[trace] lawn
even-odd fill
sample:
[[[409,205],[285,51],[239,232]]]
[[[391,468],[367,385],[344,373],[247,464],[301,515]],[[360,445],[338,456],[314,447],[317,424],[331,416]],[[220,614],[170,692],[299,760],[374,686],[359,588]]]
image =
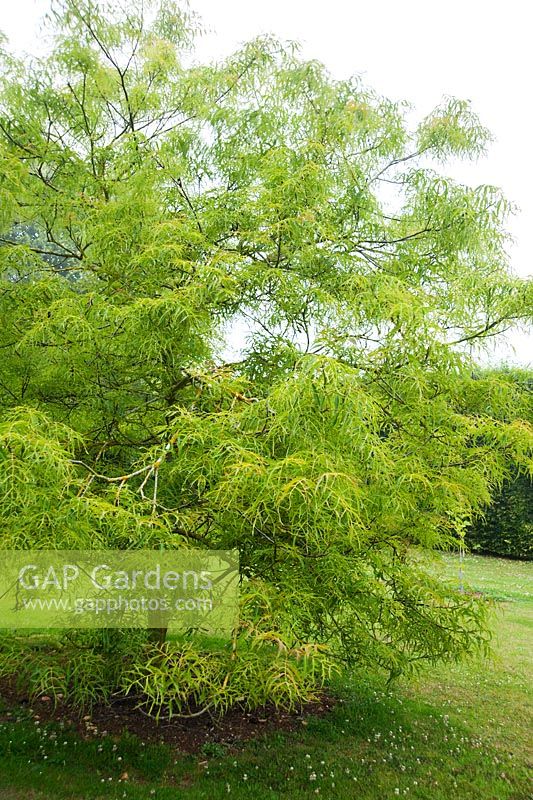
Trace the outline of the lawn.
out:
[[[533,599],[533,564],[470,555],[464,564],[465,578],[474,589],[490,595],[499,602],[494,616],[495,656],[491,661],[474,660],[460,665],[427,669],[417,680],[405,680],[389,689],[360,675],[347,676],[334,687],[341,700],[329,716],[308,719],[299,732],[272,734],[229,750],[218,744],[206,745],[199,756],[184,755],[165,745],[145,743],[129,735],[116,742],[110,736],[86,742],[54,725],[41,725],[21,710],[0,712],[0,799],[5,800],[173,799],[181,797],[210,800],[228,797],[267,800],[319,797],[352,800],[391,800],[399,796],[422,800],[526,800],[531,797],[528,787],[528,773],[533,757],[528,740],[533,714],[528,655],[532,651]],[[458,574],[458,560],[446,556],[442,569],[452,578]]]

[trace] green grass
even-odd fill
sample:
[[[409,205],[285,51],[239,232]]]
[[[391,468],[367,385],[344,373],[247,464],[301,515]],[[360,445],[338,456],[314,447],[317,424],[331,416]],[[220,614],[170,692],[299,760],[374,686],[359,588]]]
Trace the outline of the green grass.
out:
[[[464,575],[473,588],[506,600],[494,618],[496,660],[487,663],[477,659],[462,665],[427,669],[416,681],[404,681],[389,691],[367,679],[352,674],[337,687],[343,700],[329,717],[311,719],[298,733],[273,735],[239,747],[238,752],[224,753],[224,748],[212,746],[196,757],[181,755],[162,745],[145,745],[133,737],[85,742],[55,726],[40,727],[21,713],[0,726],[0,799],[5,800],[121,800],[172,800],[184,796],[191,800],[227,798],[266,800],[320,797],[353,800],[388,800],[399,796],[419,800],[525,800],[529,799],[527,769],[533,759],[528,744],[532,705],[528,679],[528,654],[532,646],[533,600],[532,593],[533,565],[480,557],[467,557]],[[457,573],[457,558],[444,558],[444,570],[453,578]],[[127,784],[118,780],[125,771],[129,777]]]

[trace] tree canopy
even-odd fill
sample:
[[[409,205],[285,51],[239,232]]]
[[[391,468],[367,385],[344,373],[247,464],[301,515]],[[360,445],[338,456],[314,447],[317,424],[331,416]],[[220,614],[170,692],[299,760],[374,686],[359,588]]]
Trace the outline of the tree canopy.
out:
[[[465,187],[444,175],[447,158],[477,158],[490,139],[467,102],[448,97],[413,130],[404,105],[382,98],[356,78],[335,81],[320,63],[301,60],[296,47],[263,36],[220,63],[196,64],[192,47],[200,26],[196,18],[172,2],[130,2],[125,11],[93,0],[60,0],[46,22],[54,43],[44,58],[16,59],[4,45],[0,105],[0,227],[1,317],[0,440],[1,546],[5,548],[238,548],[242,580],[241,628],[233,648],[250,641],[264,656],[261,669],[271,675],[267,697],[293,700],[289,682],[313,685],[340,661],[383,667],[392,676],[423,660],[456,657],[485,641],[486,604],[433,577],[423,553],[454,546],[470,521],[513,470],[532,471],[532,428],[509,411],[521,402],[519,385],[475,374],[471,349],[531,317],[531,286],[509,269],[505,221],[512,208],[495,186]],[[130,682],[161,664],[132,656]],[[244,325],[247,333],[237,356],[227,357],[227,340]],[[210,703],[211,684],[195,700]],[[240,683],[232,702],[251,691]]]

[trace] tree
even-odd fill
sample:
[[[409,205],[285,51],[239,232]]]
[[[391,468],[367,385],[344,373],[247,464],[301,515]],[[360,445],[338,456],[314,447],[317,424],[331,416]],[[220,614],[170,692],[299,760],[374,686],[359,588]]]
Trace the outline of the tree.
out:
[[[485,604],[432,576],[423,555],[454,545],[464,526],[517,464],[531,469],[531,427],[521,420],[504,421],[519,389],[473,378],[469,349],[528,317],[532,287],[509,273],[504,224],[511,207],[494,186],[463,187],[437,170],[447,157],[477,157],[490,139],[467,103],[448,98],[413,131],[405,123],[403,106],[380,97],[356,80],[334,81],[319,63],[302,61],[295,50],[267,37],[255,40],[221,64],[195,65],[188,54],[199,23],[170,1],[150,5],[132,2],[124,13],[92,0],[60,0],[47,20],[56,35],[50,56],[28,62],[5,54],[0,123],[2,177],[1,409],[2,547],[239,548],[242,574],[241,627],[231,647],[208,653],[190,642],[162,645],[168,657],[161,663],[161,646],[142,638],[91,634],[82,659],[63,646],[62,691],[73,691],[73,671],[84,669],[85,702],[122,686],[141,685],[157,710],[172,702],[182,712],[192,700],[205,708],[273,700],[287,705],[308,695],[338,663],[357,663],[395,675],[422,661],[456,657],[487,641]],[[248,339],[234,362],[224,357],[224,336],[246,320]],[[25,660],[10,638],[3,671]],[[193,679],[184,655],[200,664]],[[42,670],[31,678],[42,689]]]
[[[518,467],[493,496],[490,504],[484,511],[483,516],[476,519],[466,532],[466,543],[473,551],[518,558],[531,559],[533,551],[533,483],[532,477]],[[518,369],[506,366],[488,371],[488,377],[501,383],[504,390],[509,383],[516,383],[522,389],[516,396],[523,401],[512,409],[512,415],[506,421],[513,419],[523,419],[531,424],[533,420],[533,374],[530,369]],[[481,379],[486,376],[482,372],[477,376]]]

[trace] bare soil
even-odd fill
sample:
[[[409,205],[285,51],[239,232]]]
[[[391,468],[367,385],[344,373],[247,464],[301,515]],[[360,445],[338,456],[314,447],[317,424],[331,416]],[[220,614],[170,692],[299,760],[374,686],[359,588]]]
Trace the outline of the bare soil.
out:
[[[251,712],[235,709],[220,717],[203,714],[189,718],[162,719],[157,721],[138,708],[138,702],[130,698],[121,698],[109,704],[96,704],[90,712],[83,714],[61,701],[56,704],[46,696],[32,700],[19,692],[12,681],[0,680],[0,697],[4,702],[5,709],[0,712],[0,722],[12,719],[21,710],[42,724],[50,722],[62,723],[64,727],[87,739],[109,736],[117,739],[126,731],[138,737],[141,741],[166,743],[184,753],[197,753],[208,742],[227,746],[230,750],[237,747],[239,743],[260,737],[266,733],[277,731],[289,732],[299,730],[306,726],[309,718],[328,714],[336,704],[334,698],[324,695],[316,702],[309,703],[294,712],[280,711],[269,705]]]

